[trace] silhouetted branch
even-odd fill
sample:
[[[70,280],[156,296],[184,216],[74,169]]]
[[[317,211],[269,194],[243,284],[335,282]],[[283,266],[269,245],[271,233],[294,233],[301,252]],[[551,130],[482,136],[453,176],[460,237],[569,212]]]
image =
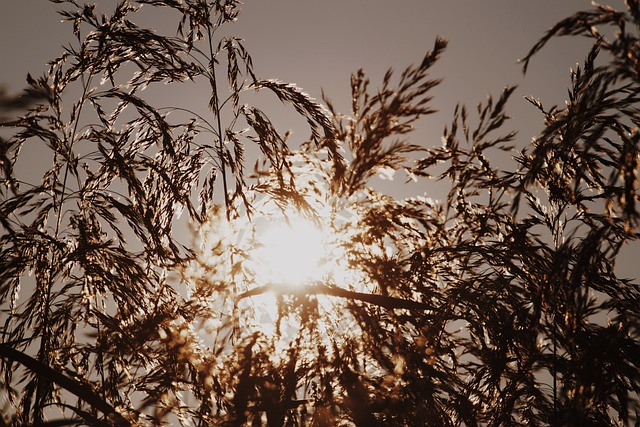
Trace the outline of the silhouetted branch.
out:
[[[351,291],[334,286],[330,286],[322,284],[314,284],[301,286],[293,289],[289,286],[281,284],[270,284],[251,289],[241,294],[238,298],[239,300],[273,291],[279,294],[296,294],[303,293],[307,295],[319,294],[332,296],[355,301],[359,301],[374,305],[391,310],[400,309],[415,310],[422,311],[434,309],[426,304],[410,300],[389,296]]]
[[[118,413],[116,409],[96,394],[88,384],[82,384],[63,374],[57,370],[41,363],[37,360],[4,344],[0,344],[0,356],[23,365],[40,377],[45,378],[57,384],[79,398],[83,400],[96,409],[102,412],[107,416],[113,418],[117,426],[127,426],[132,424]]]

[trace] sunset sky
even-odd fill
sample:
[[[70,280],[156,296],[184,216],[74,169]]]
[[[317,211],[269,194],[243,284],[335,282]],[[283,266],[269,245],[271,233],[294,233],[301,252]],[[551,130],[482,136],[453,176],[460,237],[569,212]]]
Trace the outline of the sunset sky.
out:
[[[534,60],[527,75],[523,76],[518,61],[549,27],[572,12],[590,7],[589,0],[540,0],[533,2],[505,0],[434,2],[430,1],[330,0],[321,1],[267,0],[247,0],[236,26],[236,34],[244,38],[247,47],[253,57],[256,71],[260,77],[275,78],[296,83],[313,96],[320,97],[321,89],[340,107],[346,110],[349,99],[349,74],[361,67],[371,76],[373,87],[389,67],[400,70],[412,63],[420,61],[425,52],[431,48],[437,34],[450,41],[448,50],[433,70],[434,77],[444,77],[444,83],[434,91],[434,105],[441,113],[427,119],[423,125],[429,129],[428,136],[438,139],[457,101],[473,106],[490,94],[497,95],[505,85],[518,85],[510,110],[514,120],[514,128],[520,129],[520,141],[526,144],[540,127],[540,117],[522,97],[531,94],[547,105],[562,103],[566,94],[570,68],[583,61],[591,42],[575,38],[557,39]],[[37,76],[44,70],[46,61],[58,55],[63,44],[73,42],[70,23],[62,23],[54,11],[62,6],[42,0],[7,1],[0,16],[0,52],[3,56],[0,81],[16,90],[24,84],[27,71]],[[161,19],[150,24],[170,34],[177,24]],[[115,1],[100,1],[98,6],[107,11]],[[606,4],[622,9],[623,0],[613,0]]]
[[[420,122],[412,141],[427,146],[439,145],[443,127],[449,123],[456,103],[461,102],[472,108],[489,94],[497,96],[505,85],[519,85],[507,109],[514,119],[504,130],[518,130],[517,147],[525,147],[542,127],[542,116],[523,97],[529,95],[539,99],[547,106],[564,103],[570,78],[570,69],[583,62],[592,41],[575,37],[555,40],[533,60],[525,77],[518,62],[549,27],[573,12],[591,7],[588,0],[523,0],[447,1],[405,0],[390,1],[372,0],[246,0],[244,11],[237,22],[235,34],[244,38],[259,77],[274,78],[295,83],[316,98],[320,98],[322,89],[340,110],[349,112],[349,75],[361,66],[371,78],[374,89],[389,66],[399,71],[412,63],[420,61],[439,34],[449,40],[449,47],[440,61],[433,69],[433,77],[445,79],[433,92],[433,106],[440,111]],[[42,75],[46,61],[57,56],[63,44],[73,42],[71,23],[62,23],[54,11],[62,6],[42,0],[4,1],[0,18],[0,52],[2,59],[0,82],[16,93],[24,86],[26,73]],[[158,18],[157,22],[145,22],[170,35],[177,25]],[[630,261],[638,256],[629,252],[624,273],[637,276]],[[110,10],[115,1],[98,1],[102,10]],[[624,7],[622,0],[604,2],[620,10]],[[283,128],[289,126],[284,116],[277,123]]]

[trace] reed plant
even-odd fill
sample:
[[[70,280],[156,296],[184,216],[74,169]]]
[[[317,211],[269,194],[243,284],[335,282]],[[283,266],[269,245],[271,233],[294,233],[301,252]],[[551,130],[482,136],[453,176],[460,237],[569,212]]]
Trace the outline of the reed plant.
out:
[[[448,42],[438,37],[422,60],[398,73],[389,69],[375,91],[362,69],[351,75],[351,112],[338,112],[328,97],[318,102],[292,83],[260,78],[242,39],[231,34],[242,5],[236,0],[122,0],[110,13],[74,0],[56,0],[74,36],[43,76],[27,76],[28,86],[21,98],[0,92],[2,125],[12,133],[1,141],[0,235],[0,425],[261,425],[588,426],[638,425],[640,421],[640,289],[637,279],[618,276],[615,262],[622,248],[638,240],[639,109],[640,80],[639,49],[640,4],[627,0],[624,12],[600,5],[566,18],[546,33],[523,60],[524,71],[537,52],[557,36],[588,36],[594,43],[583,64],[572,72],[566,106],[548,108],[532,97],[532,114],[541,114],[542,132],[526,147],[509,128],[506,107],[515,87],[508,87],[473,110],[460,103],[439,145],[411,141],[414,123],[432,112],[431,91],[441,81],[432,74]],[[324,264],[333,266],[296,288],[266,281],[255,253],[261,246],[260,225],[282,219],[291,224],[296,214],[325,230]],[[376,189],[375,176],[439,181],[449,189],[443,201],[422,197],[400,198]],[[251,101],[268,90],[308,124],[308,138],[296,142]],[[151,8],[174,18],[176,27],[167,33],[135,24]],[[202,106],[169,103],[170,90],[195,87],[207,94]],[[516,166],[507,171],[492,161],[500,151],[513,154]],[[35,150],[49,157],[43,166],[27,156]]]

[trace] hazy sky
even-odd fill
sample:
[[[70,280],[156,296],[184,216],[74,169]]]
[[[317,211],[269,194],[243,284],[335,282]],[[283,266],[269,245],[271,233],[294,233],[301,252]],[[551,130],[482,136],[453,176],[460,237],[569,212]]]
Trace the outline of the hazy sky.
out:
[[[548,106],[564,103],[570,76],[570,68],[583,61],[591,44],[590,40],[574,38],[556,39],[534,59],[525,77],[518,62],[550,26],[575,11],[590,8],[590,0],[459,0],[439,1],[416,0],[247,0],[234,32],[244,38],[259,77],[274,78],[296,83],[318,99],[322,88],[340,110],[347,112],[349,98],[349,75],[361,66],[371,76],[373,88],[389,66],[399,71],[408,65],[421,60],[425,52],[431,48],[437,35],[443,36],[451,42],[442,59],[432,70],[433,76],[445,79],[434,92],[434,105],[440,112],[422,121],[413,141],[429,146],[439,144],[443,129],[450,121],[455,103],[462,102],[473,108],[489,94],[497,96],[505,85],[519,85],[507,110],[514,119],[505,130],[519,130],[517,146],[525,146],[542,126],[542,117],[522,96],[532,95]],[[0,17],[0,52],[2,56],[0,82],[16,91],[23,86],[27,71],[38,76],[45,68],[45,62],[61,53],[60,46],[73,41],[70,23],[62,23],[54,11],[61,6],[42,0],[4,0]],[[157,27],[173,30],[176,24],[158,21]],[[619,9],[624,7],[622,0],[602,2]],[[97,2],[108,11],[110,0]],[[629,261],[638,255],[628,255]]]
[[[429,1],[425,0],[246,0],[244,10],[235,26],[234,34],[244,38],[259,77],[279,79],[297,84],[318,99],[322,88],[340,111],[349,112],[349,75],[361,66],[372,79],[372,87],[376,88],[381,77],[390,66],[399,71],[412,63],[420,61],[439,34],[449,40],[449,47],[438,64],[432,70],[432,76],[445,79],[433,92],[433,105],[440,112],[420,122],[413,141],[429,146],[439,144],[444,126],[449,123],[456,103],[461,102],[473,108],[489,94],[497,96],[505,85],[519,85],[507,110],[514,119],[504,130],[518,129],[518,147],[526,145],[542,126],[542,116],[522,97],[528,94],[540,99],[546,107],[564,103],[571,69],[585,58],[591,43],[588,39],[568,38],[556,39],[534,59],[527,75],[523,76],[518,61],[550,26],[577,10],[590,8],[590,0],[474,0]],[[26,72],[38,75],[45,69],[45,62],[61,53],[61,45],[73,42],[70,23],[62,23],[55,10],[62,7],[44,0],[4,0],[0,18],[0,52],[2,56],[0,82],[18,90],[24,85]],[[175,30],[177,23],[169,23],[162,17],[146,23],[170,34]],[[297,125],[284,119],[274,121],[283,130]],[[101,0],[98,6],[110,11],[115,0]],[[622,9],[623,0],[612,0],[608,4]],[[195,97],[197,92],[183,92]]]
[[[450,40],[448,51],[433,69],[434,77],[444,77],[444,83],[436,90],[434,104],[441,112],[423,123],[439,136],[456,103],[462,101],[473,107],[490,93],[496,96],[505,85],[519,85],[509,110],[514,117],[514,127],[521,130],[520,138],[527,143],[539,127],[540,117],[521,97],[525,95],[533,95],[549,105],[563,102],[569,78],[569,69],[585,58],[590,42],[574,38],[558,39],[535,59],[528,74],[523,78],[518,61],[551,25],[577,10],[590,7],[590,0],[484,0],[480,1],[376,0],[248,0],[237,24],[237,34],[245,38],[247,47],[253,56],[257,75],[296,83],[317,98],[322,87],[339,107],[348,107],[350,73],[363,66],[375,84],[389,66],[399,70],[410,64],[421,60],[424,53],[431,48],[437,34]],[[24,84],[26,72],[38,75],[45,67],[45,62],[60,53],[60,46],[73,40],[70,23],[62,23],[54,11],[61,6],[42,0],[4,0],[0,20],[1,82],[17,88]],[[623,0],[613,0],[607,4],[621,8]],[[173,29],[176,25],[159,22],[157,26]],[[115,1],[97,2],[106,9]]]

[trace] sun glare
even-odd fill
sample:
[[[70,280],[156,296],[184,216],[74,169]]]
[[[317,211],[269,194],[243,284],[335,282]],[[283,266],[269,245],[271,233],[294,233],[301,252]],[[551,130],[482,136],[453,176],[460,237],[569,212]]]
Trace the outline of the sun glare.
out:
[[[323,234],[317,225],[308,220],[298,217],[291,217],[287,219],[283,218],[265,225],[264,230],[258,230],[257,237],[260,246],[255,252],[256,261],[260,268],[263,279],[273,284],[280,284],[288,286],[300,286],[314,280],[319,280],[322,270],[322,264],[325,254]]]
[[[234,316],[239,329],[218,327],[214,340],[225,340],[229,331],[237,332],[240,340],[251,337],[258,332],[275,346],[270,358],[279,360],[300,336],[303,320],[301,313],[317,313],[314,329],[328,340],[322,343],[328,348],[338,334],[346,336],[357,334],[358,325],[345,308],[345,299],[324,291],[325,287],[339,288],[357,292],[368,291],[361,271],[350,264],[347,250],[350,239],[351,219],[345,216],[330,216],[320,208],[315,222],[293,211],[283,213],[280,207],[265,202],[255,210],[251,218],[243,217],[233,222],[225,220],[223,210],[216,211],[200,231],[201,262],[194,264],[194,270],[188,273],[194,284],[194,293],[210,296],[213,312],[221,312],[221,319],[232,322]],[[208,275],[210,282],[202,282],[197,278]],[[213,284],[200,290],[197,286]]]

